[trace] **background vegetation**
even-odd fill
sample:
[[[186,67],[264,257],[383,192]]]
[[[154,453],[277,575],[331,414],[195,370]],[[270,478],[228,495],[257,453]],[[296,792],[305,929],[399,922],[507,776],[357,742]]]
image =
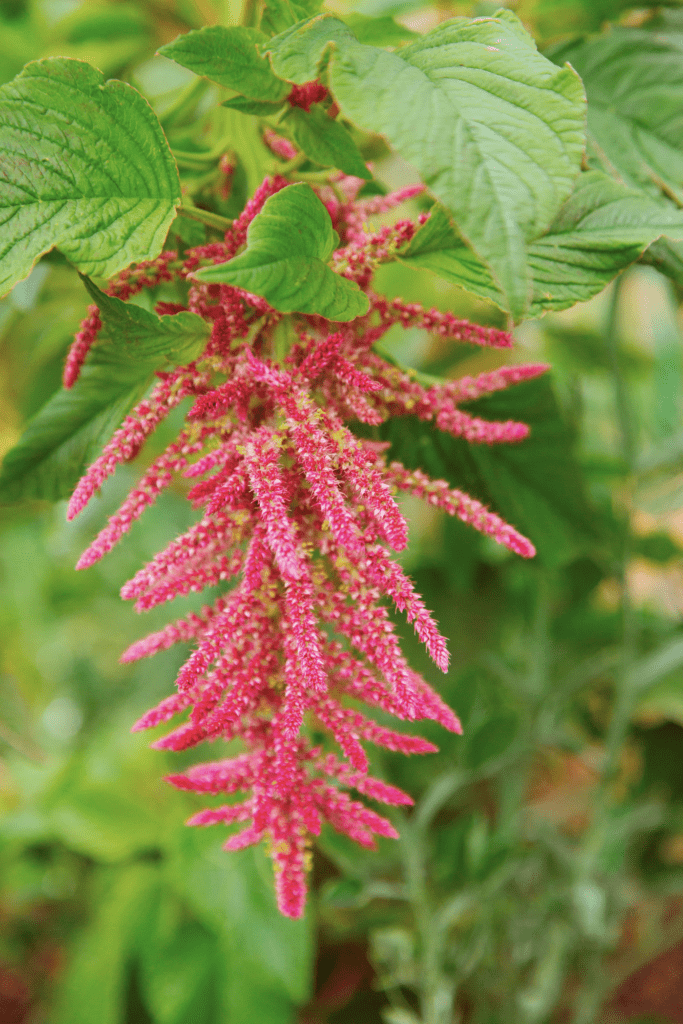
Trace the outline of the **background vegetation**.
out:
[[[442,752],[418,760],[385,754],[374,769],[415,796],[417,808],[396,822],[403,838],[372,855],[325,830],[316,853],[312,906],[303,923],[282,919],[275,910],[270,873],[260,850],[224,855],[216,830],[185,829],[183,822],[199,805],[160,781],[166,755],[147,749],[148,737],[129,734],[131,722],[166,693],[183,654],[171,650],[137,666],[118,666],[118,655],[131,641],[166,620],[163,611],[141,623],[117,597],[120,584],[189,521],[183,494],[171,492],[137,524],[125,544],[88,573],[74,573],[76,558],[129,488],[140,466],[120,469],[94,509],[66,525],[63,505],[29,504],[0,510],[0,1019],[7,1024],[278,1024],[297,1020],[302,1024],[483,1024],[644,1020],[683,1021],[683,561],[683,475],[681,303],[673,250],[666,255],[673,282],[639,262],[591,302],[518,328],[519,358],[550,361],[553,383],[531,382],[481,402],[488,413],[531,423],[530,441],[468,461],[457,442],[393,423],[390,436],[403,455],[488,499],[538,544],[539,557],[527,565],[460,524],[411,505],[412,536],[405,563],[451,642],[453,669],[442,680],[406,629],[405,652],[463,718],[463,738],[426,727]],[[208,0],[79,3],[75,0],[5,0],[0,5],[0,77],[6,82],[34,57],[57,54],[89,59],[107,75],[142,84],[168,118],[190,75],[153,52],[183,30],[239,18],[233,3]],[[21,425],[59,385],[65,350],[87,307],[87,295],[66,266],[45,260],[0,306],[0,452],[15,443]],[[544,45],[621,20],[682,40],[683,12],[674,7],[633,10],[619,0],[523,0],[514,7]],[[393,265],[382,270],[386,291],[503,326],[499,310],[422,272]],[[452,375],[492,368],[499,358],[409,332],[390,341],[395,355],[423,370]],[[499,4],[440,4],[363,0],[356,13],[392,16],[419,30],[454,14],[491,13]],[[375,171],[389,185],[402,184],[400,162],[386,159]],[[148,463],[165,443],[162,431],[141,459]],[[192,760],[176,754],[165,765],[177,771]]]

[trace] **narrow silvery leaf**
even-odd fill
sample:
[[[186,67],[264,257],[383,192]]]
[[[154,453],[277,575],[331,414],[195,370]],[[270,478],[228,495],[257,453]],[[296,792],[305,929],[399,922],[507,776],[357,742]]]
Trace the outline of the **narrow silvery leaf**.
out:
[[[132,262],[157,257],[181,199],[177,169],[159,122],[149,105],[133,87],[119,81],[104,82],[103,76],[87,63],[59,57],[29,63],[14,80],[0,89],[0,295],[28,274],[40,255],[56,247],[84,273],[108,278]]]

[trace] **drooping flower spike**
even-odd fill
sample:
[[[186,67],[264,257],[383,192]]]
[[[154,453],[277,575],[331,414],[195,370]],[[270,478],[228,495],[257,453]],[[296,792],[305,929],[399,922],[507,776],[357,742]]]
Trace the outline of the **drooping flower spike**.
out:
[[[407,546],[407,526],[395,498],[397,490],[413,494],[466,522],[525,558],[535,554],[531,542],[468,494],[386,458],[386,445],[357,438],[345,424],[354,419],[377,425],[390,416],[410,413],[472,443],[516,442],[527,436],[525,424],[488,422],[460,410],[458,405],[545,372],[545,365],[513,366],[427,388],[381,358],[372,347],[394,324],[421,327],[442,337],[495,347],[510,347],[510,335],[419,306],[374,295],[371,286],[375,265],[417,229],[411,220],[372,232],[366,219],[416,194],[419,185],[378,200],[356,201],[360,179],[339,179],[336,190],[319,189],[343,242],[333,257],[334,269],[359,283],[370,299],[369,313],[347,324],[332,324],[318,316],[290,315],[293,342],[285,358],[275,359],[274,334],[282,316],[260,298],[232,286],[199,284],[191,276],[203,260],[226,262],[244,246],[247,227],[269,197],[288,184],[277,178],[266,180],[221,242],[196,248],[171,272],[173,253],[163,254],[152,268],[113,281],[109,293],[129,296],[140,281],[147,288],[176,274],[190,285],[187,307],[213,324],[207,350],[195,363],[161,376],[153,392],[134,409],[77,486],[68,511],[74,517],[119,463],[133,458],[153,429],[187,395],[195,398],[181,434],[156,460],[77,564],[84,569],[104,555],[176,475],[191,482],[188,498],[200,512],[197,522],[156,556],[121,589],[140,612],[189,592],[230,582],[231,588],[210,605],[133,644],[121,659],[129,663],[181,642],[194,645],[178,676],[176,693],[145,714],[133,728],[149,729],[184,713],[187,719],[153,745],[159,749],[182,750],[208,740],[241,738],[245,752],[168,778],[178,788],[226,797],[226,804],[195,813],[189,824],[244,826],[224,844],[230,851],[266,840],[274,863],[278,904],[284,914],[298,918],[304,911],[311,842],[324,821],[364,846],[374,846],[374,836],[396,837],[392,824],[348,792],[390,805],[411,804],[409,795],[368,774],[367,742],[409,755],[437,749],[423,739],[382,726],[356,708],[358,701],[408,722],[427,718],[459,733],[459,719],[404,659],[384,599],[402,610],[440,669],[448,668],[447,643],[409,578],[388,552]],[[92,308],[67,360],[71,384],[100,326]],[[310,727],[330,738],[323,745],[310,743]],[[159,312],[179,312],[164,302]]]

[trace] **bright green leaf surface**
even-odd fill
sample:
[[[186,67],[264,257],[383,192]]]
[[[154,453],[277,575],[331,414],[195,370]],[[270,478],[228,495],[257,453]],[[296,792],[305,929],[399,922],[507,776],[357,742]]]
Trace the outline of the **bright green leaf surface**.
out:
[[[418,34],[395,21],[389,16],[372,18],[358,13],[354,13],[344,17],[345,22],[351,29],[361,43],[377,46],[396,46],[415,39]]]
[[[585,104],[581,81],[570,67],[559,70],[539,53],[515,16],[503,11],[495,18],[454,18],[394,54],[358,43],[346,25],[334,18],[321,15],[276,37],[267,47],[275,73],[298,83],[317,77],[327,59],[330,87],[343,113],[360,128],[382,134],[418,171],[435,196],[453,213],[459,231],[492,272],[514,316],[522,315],[530,299],[531,285],[526,263],[525,242],[542,235],[571,191],[578,173],[583,149]]]
[[[259,55],[256,44],[265,42],[267,37],[259,30],[241,27],[210,26],[184,34],[160,49],[160,53],[199,75],[205,76],[220,85],[234,90],[248,97],[266,101],[284,100],[290,90],[290,86],[274,75],[267,60]]]
[[[86,63],[57,58],[32,62],[11,82],[0,89],[0,294],[25,277],[41,254],[56,247],[83,272],[107,278],[132,262],[153,258],[159,253],[181,195],[176,167],[158,121],[147,103],[130,85],[115,81],[105,83],[102,75]]]
[[[591,171],[581,175],[575,191],[561,210],[547,234],[528,246],[528,259],[533,277],[533,297],[529,312],[535,316],[548,309],[564,309],[597,293],[622,269],[635,261],[652,242],[663,234],[676,238],[683,238],[683,213],[670,204],[651,199],[639,192],[620,185],[599,171]],[[505,308],[504,298],[486,268],[464,244],[450,223],[446,210],[437,205],[429,219],[418,231],[399,258],[407,264],[427,269],[475,294],[488,298]]]
[[[660,238],[650,246],[642,256],[641,262],[653,267],[661,273],[670,278],[679,286],[683,286],[683,244],[672,241],[668,238]]]
[[[271,36],[282,32],[317,13],[321,6],[320,0],[265,0],[260,26],[261,30]]]
[[[283,106],[282,102],[277,101],[255,100],[248,97],[238,95],[223,102],[223,106],[240,112],[253,115],[266,117],[277,113]]]
[[[483,501],[529,538],[537,548],[539,560],[550,565],[559,565],[574,557],[580,548],[595,538],[594,518],[583,494],[579,469],[571,453],[571,440],[560,416],[549,379],[541,377],[468,404],[465,408],[474,414],[489,419],[513,419],[527,423],[531,429],[529,437],[519,444],[475,445],[441,432],[430,425],[411,419],[392,419],[381,428],[383,437],[391,442],[391,457],[397,458],[410,468],[420,468]]]
[[[339,240],[326,209],[309,186],[302,183],[287,187],[269,198],[248,228],[246,251],[230,261],[205,268],[195,274],[198,280],[213,283],[227,283],[263,297],[276,309],[282,312],[314,313],[335,321],[348,321],[366,313],[369,307],[368,300],[356,285],[332,271],[326,264]]]
[[[321,104],[314,104],[308,112],[300,108],[293,107],[285,122],[299,148],[313,161],[323,166],[335,167],[347,174],[370,180],[372,176],[365,163],[351,136],[341,123],[329,117]]]
[[[153,372],[169,363],[182,364],[190,361],[202,353],[210,328],[198,315],[187,312],[159,317],[135,305],[105,296],[87,280],[86,286],[99,307],[103,327],[86,361],[78,381],[72,389],[58,391],[29,423],[20,441],[6,456],[0,474],[0,501],[11,501],[30,498],[57,500],[67,496],[86,468],[135,402],[142,396]]]
[[[610,32],[591,41],[563,47],[557,54],[558,59],[570,61],[582,76],[588,99],[588,133],[592,159],[627,183],[644,188],[655,196],[661,194],[662,186],[683,203],[683,121],[680,114],[683,101],[683,64],[680,47],[659,34],[632,28],[615,28]]]
[[[269,55],[273,69],[279,77],[300,84],[316,79],[333,51],[343,54],[358,49],[361,53],[363,48],[350,28],[340,20],[330,15],[321,14],[293,26],[282,32],[260,49],[263,53]]]

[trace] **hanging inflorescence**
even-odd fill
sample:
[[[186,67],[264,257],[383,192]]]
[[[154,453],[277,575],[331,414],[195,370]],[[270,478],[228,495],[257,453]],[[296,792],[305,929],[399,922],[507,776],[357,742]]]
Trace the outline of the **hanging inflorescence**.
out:
[[[472,443],[516,442],[529,432],[524,423],[484,421],[460,409],[459,404],[541,374],[545,365],[517,365],[427,388],[379,356],[372,348],[393,324],[422,328],[443,337],[486,346],[509,347],[510,335],[410,303],[386,299],[372,292],[373,269],[416,232],[412,220],[369,232],[366,219],[414,195],[420,187],[360,202],[354,199],[361,181],[347,177],[318,191],[343,242],[333,257],[333,269],[358,283],[369,296],[369,313],[347,324],[333,324],[320,317],[294,314],[287,318],[293,343],[281,354],[282,316],[262,299],[231,286],[199,283],[191,277],[202,261],[225,262],[244,247],[247,227],[269,196],[289,184],[278,177],[267,179],[220,243],[190,249],[182,265],[171,251],[119,277],[108,292],[124,298],[176,275],[190,284],[187,306],[158,303],[159,314],[188,308],[213,324],[209,343],[199,360],[159,376],[153,391],[130,414],[75,489],[67,514],[76,516],[119,463],[133,459],[150,433],[188,395],[195,399],[180,435],[153,463],[77,564],[83,569],[103,557],[178,473],[193,482],[187,498],[202,512],[199,520],[126,583],[121,594],[141,612],[178,596],[234,580],[234,586],[213,604],[134,644],[122,657],[127,663],[185,641],[195,648],[178,675],[177,692],[143,716],[134,729],[154,727],[185,711],[186,720],[153,746],[179,751],[206,740],[241,738],[245,750],[239,756],[195,767],[168,780],[180,788],[208,794],[247,794],[245,799],[196,813],[189,824],[243,824],[225,843],[231,851],[266,839],[274,862],[278,902],[282,913],[296,918],[303,913],[311,836],[319,834],[322,820],[369,848],[375,835],[396,837],[392,824],[348,792],[393,805],[412,803],[410,796],[370,775],[363,740],[404,754],[434,752],[431,742],[381,726],[355,708],[358,701],[407,721],[431,718],[455,733],[461,730],[456,716],[403,658],[384,598],[403,611],[439,668],[447,670],[447,644],[409,578],[387,552],[407,546],[407,526],[393,495],[402,490],[454,515],[526,558],[535,554],[530,542],[473,497],[388,458],[385,444],[360,439],[345,426],[349,420],[376,426],[391,416],[412,414]],[[101,324],[93,306],[67,359],[66,384],[72,384]],[[343,756],[308,741],[307,725],[330,736]]]

